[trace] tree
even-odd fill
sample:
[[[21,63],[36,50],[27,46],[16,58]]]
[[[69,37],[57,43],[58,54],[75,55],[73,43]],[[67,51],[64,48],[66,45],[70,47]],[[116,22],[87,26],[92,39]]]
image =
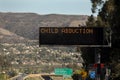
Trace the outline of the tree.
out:
[[[108,27],[112,29],[112,48],[104,48],[102,52],[102,55],[104,55],[104,60],[105,58],[105,56],[109,57],[106,59],[109,59],[105,61],[105,59],[103,62],[111,63],[112,69],[113,67],[112,72],[112,74],[113,76],[112,76],[115,80],[115,78],[118,79],[120,78],[120,76],[114,76],[114,75],[115,74],[120,75],[118,72],[118,70],[119,70],[117,66],[119,66],[120,55],[118,54],[120,51],[119,52],[120,48],[120,31],[119,33],[120,29],[120,21],[119,23],[120,19],[120,0],[106,0],[108,1],[102,0],[91,0],[92,4],[92,10],[93,14],[98,11],[97,21],[96,19],[95,23],[97,27],[98,26]],[[106,55],[104,53],[108,53]],[[88,21],[90,21],[89,19]],[[98,8],[99,7],[101,8]]]
[[[92,15],[88,17],[88,21],[86,23],[87,26],[91,27],[96,26],[96,24],[95,19],[93,15]]]
[[[82,80],[81,70],[76,70],[72,76],[73,80]]]
[[[95,53],[94,48],[81,48],[82,56],[82,57],[84,60],[84,66],[88,66],[88,64],[93,64],[95,59],[94,56],[95,56],[94,53]]]

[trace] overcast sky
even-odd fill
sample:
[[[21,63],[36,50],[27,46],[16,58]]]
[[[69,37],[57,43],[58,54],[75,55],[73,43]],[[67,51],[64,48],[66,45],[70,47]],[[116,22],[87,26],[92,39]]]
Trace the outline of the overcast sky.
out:
[[[91,4],[90,0],[0,0],[0,12],[29,12],[41,14],[70,14],[85,15],[90,15],[91,13]]]

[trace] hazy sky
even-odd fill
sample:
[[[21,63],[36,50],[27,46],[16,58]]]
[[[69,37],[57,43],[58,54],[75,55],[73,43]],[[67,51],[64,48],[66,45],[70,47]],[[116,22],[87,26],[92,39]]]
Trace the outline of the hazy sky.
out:
[[[78,14],[86,15],[90,15],[91,13],[91,4],[90,0],[0,0],[0,12],[29,12],[43,14],[54,14],[52,13],[57,14],[75,14],[80,15]]]

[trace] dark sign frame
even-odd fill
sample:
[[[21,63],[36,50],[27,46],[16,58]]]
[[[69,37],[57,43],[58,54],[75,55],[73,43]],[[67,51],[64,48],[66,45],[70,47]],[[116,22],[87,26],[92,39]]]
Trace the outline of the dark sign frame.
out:
[[[88,47],[109,47],[112,45],[105,42],[104,33],[104,28],[102,27],[40,27],[39,30],[39,45],[42,46],[50,45],[51,46],[73,46]]]

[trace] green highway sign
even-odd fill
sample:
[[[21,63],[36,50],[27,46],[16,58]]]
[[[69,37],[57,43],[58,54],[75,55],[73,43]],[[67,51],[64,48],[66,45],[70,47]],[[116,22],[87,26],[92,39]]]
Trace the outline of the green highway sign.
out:
[[[73,70],[69,68],[56,68],[55,71],[54,71],[56,75],[60,75],[67,76],[71,76],[73,74]]]

